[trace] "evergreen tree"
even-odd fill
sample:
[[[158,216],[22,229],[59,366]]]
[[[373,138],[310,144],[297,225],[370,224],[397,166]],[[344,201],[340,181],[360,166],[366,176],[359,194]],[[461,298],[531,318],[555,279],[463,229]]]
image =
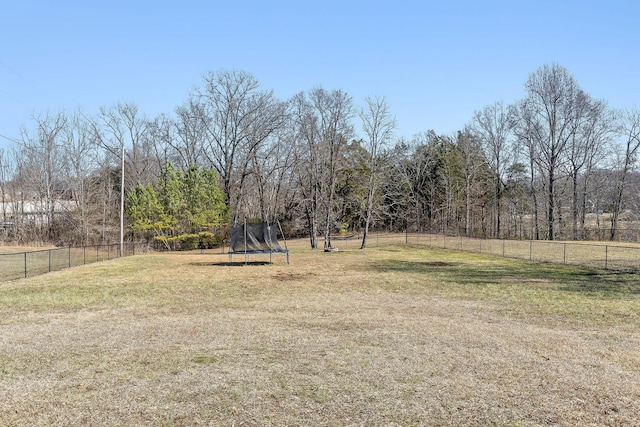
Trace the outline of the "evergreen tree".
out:
[[[228,208],[225,203],[225,196],[219,186],[216,171],[193,166],[185,172],[169,163],[163,168],[158,184],[158,193],[150,186],[138,186],[128,196],[127,210],[132,230],[137,233],[151,232],[155,240],[163,242],[168,249],[194,249],[198,247],[211,247],[219,241],[214,235],[215,228],[227,223]]]

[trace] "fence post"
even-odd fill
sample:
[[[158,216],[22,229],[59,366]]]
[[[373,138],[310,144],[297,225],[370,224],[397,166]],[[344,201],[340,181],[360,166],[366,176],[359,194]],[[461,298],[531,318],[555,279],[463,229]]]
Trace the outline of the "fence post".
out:
[[[87,265],[86,264],[86,245],[84,245],[83,248],[83,264]]]
[[[51,272],[51,251],[53,250],[49,249],[48,252],[48,272]]]
[[[69,245],[68,250],[68,265],[70,269],[71,267],[71,245]]]
[[[605,248],[605,269],[608,269],[608,245],[606,245]]]
[[[532,259],[532,242],[534,241],[530,240],[530,251],[529,258],[531,262]]]
[[[25,252],[24,255],[24,277],[27,278],[27,252]]]
[[[566,264],[566,250],[567,246],[566,241],[563,245],[563,264]]]

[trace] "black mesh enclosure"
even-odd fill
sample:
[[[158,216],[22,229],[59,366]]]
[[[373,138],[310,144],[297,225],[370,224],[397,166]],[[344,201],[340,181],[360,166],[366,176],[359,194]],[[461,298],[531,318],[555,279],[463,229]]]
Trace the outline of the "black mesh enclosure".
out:
[[[272,252],[283,253],[287,251],[281,247],[277,239],[277,225],[274,224],[270,225],[265,222],[256,224],[243,224],[232,227],[231,234],[231,252],[242,253],[265,253]]]

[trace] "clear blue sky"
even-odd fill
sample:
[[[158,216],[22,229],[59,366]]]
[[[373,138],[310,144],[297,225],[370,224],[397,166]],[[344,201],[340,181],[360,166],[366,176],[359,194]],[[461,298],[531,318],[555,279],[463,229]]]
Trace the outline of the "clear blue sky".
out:
[[[398,122],[397,136],[409,136],[431,128],[441,135],[458,131],[471,119],[473,112],[496,101],[513,102],[524,96],[524,84],[529,74],[542,65],[556,62],[568,69],[587,93],[607,100],[612,107],[628,108],[640,105],[640,3],[634,0],[582,1],[543,0],[539,1],[348,1],[193,1],[20,1],[4,1],[0,8],[0,135],[18,139],[21,126],[32,127],[32,114],[82,109],[87,115],[120,102],[135,102],[148,117],[171,112],[187,100],[190,89],[201,83],[204,72],[224,69],[239,69],[252,73],[264,87],[284,99],[320,85],[326,89],[344,89],[361,106],[366,96],[385,96]],[[0,137],[0,148],[11,144]]]

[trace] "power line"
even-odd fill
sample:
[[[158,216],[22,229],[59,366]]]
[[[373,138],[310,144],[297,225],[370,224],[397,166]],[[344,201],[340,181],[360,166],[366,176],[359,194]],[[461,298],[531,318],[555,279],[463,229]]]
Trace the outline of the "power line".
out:
[[[17,140],[3,135],[1,134],[0,133],[0,138],[1,138],[5,139],[14,143],[19,143],[21,142]]]
[[[26,107],[26,105],[19,99],[14,96],[10,93],[0,88],[0,92],[9,98],[18,103]],[[25,80],[24,77],[1,60],[0,61],[0,66],[4,67],[5,68],[18,77],[23,80]],[[5,138],[10,140],[9,138],[3,137]]]
[[[20,78],[24,80],[24,77],[10,67],[2,61],[0,59],[0,65],[4,66],[7,69]]]

